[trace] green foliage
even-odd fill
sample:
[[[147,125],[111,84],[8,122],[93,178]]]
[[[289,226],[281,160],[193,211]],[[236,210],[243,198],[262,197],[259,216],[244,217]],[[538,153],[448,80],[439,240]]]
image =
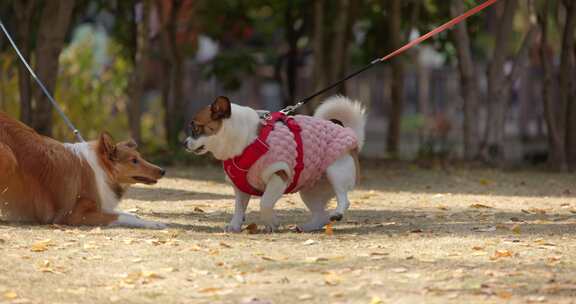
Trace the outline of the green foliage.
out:
[[[127,100],[126,91],[128,79],[131,68],[126,59],[121,56],[115,55],[120,53],[119,47],[111,40],[107,46],[106,55],[110,57],[110,61],[103,64],[97,60],[96,53],[98,49],[105,46],[98,43],[98,33],[88,30],[75,41],[65,49],[60,58],[60,72],[55,96],[71,119],[87,139],[96,138],[99,132],[105,130],[109,132],[119,139],[128,137],[127,117],[125,109]],[[54,134],[56,138],[70,138],[70,132],[59,117],[55,117]]]
[[[0,111],[5,112],[14,117],[19,117],[19,102],[18,98],[19,94],[17,74],[17,66],[16,57],[13,56],[11,52],[0,53]]]
[[[241,86],[241,75],[247,75],[253,73],[256,65],[255,57],[248,51],[250,50],[226,50],[218,54],[211,64],[206,66],[203,72],[205,77],[215,77],[223,87],[226,90],[230,91],[239,89]]]

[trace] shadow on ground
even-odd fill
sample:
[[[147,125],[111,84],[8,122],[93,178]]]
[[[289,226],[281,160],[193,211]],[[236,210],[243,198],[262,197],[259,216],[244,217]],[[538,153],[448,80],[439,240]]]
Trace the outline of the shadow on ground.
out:
[[[357,188],[361,190],[374,190],[390,192],[430,193],[441,193],[508,196],[531,197],[563,197],[572,198],[576,197],[576,174],[563,174],[538,171],[523,170],[510,172],[504,172],[492,169],[471,169],[452,168],[448,170],[422,169],[412,164],[369,161],[365,161],[362,166],[361,179]],[[220,166],[208,165],[204,167],[174,168],[170,170],[171,177],[181,178],[191,180],[197,180],[217,182],[229,187],[231,186],[225,182],[224,172]]]
[[[334,225],[335,234],[384,234],[388,235],[409,234],[417,234],[435,236],[449,235],[456,236],[508,235],[512,236],[521,231],[522,234],[576,234],[576,215],[558,215],[530,214],[519,212],[479,212],[469,211],[441,212],[425,210],[413,211],[383,210],[350,210],[344,220]],[[151,212],[150,215],[160,218],[172,226],[184,229],[189,228],[200,231],[209,232],[222,232],[222,227],[230,221],[232,214],[222,212],[200,213],[191,211],[189,212]],[[294,210],[277,210],[276,213],[284,225],[301,224],[308,220],[308,212],[302,208]],[[254,222],[259,223],[258,212],[248,212],[246,223]],[[170,224],[170,221],[183,220],[194,220],[197,224],[188,225]],[[286,228],[280,232],[289,232]],[[218,228],[214,230],[214,223]]]
[[[207,192],[201,192],[189,190],[172,189],[155,187],[153,188],[139,188],[135,187],[130,189],[125,198],[127,199],[131,199],[147,201],[176,201],[199,200],[211,200],[234,199],[234,195],[219,194]]]

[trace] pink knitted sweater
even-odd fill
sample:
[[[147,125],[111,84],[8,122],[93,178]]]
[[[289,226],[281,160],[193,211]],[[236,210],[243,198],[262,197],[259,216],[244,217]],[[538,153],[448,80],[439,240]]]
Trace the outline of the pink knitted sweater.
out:
[[[303,160],[304,164],[298,183],[293,192],[312,186],[320,179],[331,164],[343,155],[357,147],[357,137],[352,129],[343,127],[330,121],[309,116],[297,115],[293,117],[300,127],[304,154]],[[296,143],[293,135],[286,125],[278,121],[266,141],[270,150],[260,158],[248,171],[247,178],[251,186],[261,191],[265,191],[265,184],[262,180],[262,173],[271,166],[280,163],[285,163],[290,171],[286,172],[290,179],[290,184],[292,180],[296,163]]]

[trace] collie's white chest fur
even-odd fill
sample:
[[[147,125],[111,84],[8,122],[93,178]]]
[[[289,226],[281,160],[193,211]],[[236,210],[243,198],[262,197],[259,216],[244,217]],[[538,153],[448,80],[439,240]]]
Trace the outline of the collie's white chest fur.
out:
[[[88,143],[77,143],[75,144],[65,144],[65,147],[74,153],[80,158],[85,160],[90,166],[94,174],[96,184],[101,203],[102,210],[107,211],[111,211],[115,210],[119,203],[119,199],[109,185],[108,180],[109,179],[107,174],[101,166],[96,154]]]

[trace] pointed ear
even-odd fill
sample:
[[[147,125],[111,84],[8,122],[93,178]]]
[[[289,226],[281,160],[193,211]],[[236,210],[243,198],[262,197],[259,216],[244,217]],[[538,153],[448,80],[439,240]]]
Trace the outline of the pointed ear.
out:
[[[107,156],[108,159],[113,160],[116,158],[116,153],[117,149],[116,146],[112,137],[109,133],[104,131],[100,135],[98,145],[98,150],[102,153]]]
[[[132,139],[130,139],[119,143],[118,145],[121,146],[123,146],[133,150],[136,150],[138,148],[138,144]]]
[[[229,118],[231,115],[231,105],[230,101],[227,97],[221,96],[216,98],[216,100],[212,103],[211,108],[211,118],[214,120],[219,120]]]

